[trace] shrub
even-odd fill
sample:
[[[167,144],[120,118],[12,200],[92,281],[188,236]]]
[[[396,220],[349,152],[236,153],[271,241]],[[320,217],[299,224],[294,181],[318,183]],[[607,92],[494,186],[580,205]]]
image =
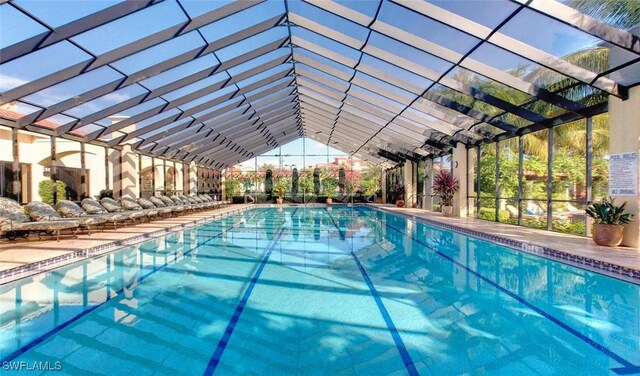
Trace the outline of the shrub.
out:
[[[480,208],[479,216],[481,220],[482,219],[486,220],[495,221],[495,209],[493,208],[488,208],[482,207],[484,208]],[[502,222],[507,222],[510,218],[510,213],[506,210],[500,210],[499,213],[499,221]]]
[[[113,192],[112,190],[104,189],[99,192],[99,198],[97,199],[108,198],[113,198]]]
[[[52,179],[48,179],[40,182],[38,186],[38,192],[40,196],[42,201],[51,205],[55,204],[54,203],[53,196],[53,185],[54,183]],[[57,197],[59,200],[65,198],[66,185],[63,181],[57,180]]]

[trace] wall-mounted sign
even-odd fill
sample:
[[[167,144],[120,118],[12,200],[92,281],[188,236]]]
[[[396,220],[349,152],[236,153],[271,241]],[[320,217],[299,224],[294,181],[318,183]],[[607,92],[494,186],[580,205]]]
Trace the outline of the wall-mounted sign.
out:
[[[638,193],[638,152],[633,152],[631,153],[611,154],[609,160],[609,195],[622,196],[636,196]]]

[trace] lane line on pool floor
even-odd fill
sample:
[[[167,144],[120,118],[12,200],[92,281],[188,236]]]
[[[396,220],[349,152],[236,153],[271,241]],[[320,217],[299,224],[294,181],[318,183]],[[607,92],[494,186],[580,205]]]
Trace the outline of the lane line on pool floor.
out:
[[[114,300],[109,293],[105,301],[88,308],[75,316],[46,333],[36,338],[20,348],[11,353],[0,361],[0,365],[14,360],[18,357],[35,347],[80,319],[85,316],[94,311],[108,302]],[[162,270],[171,264],[166,263],[135,279],[132,283],[113,292],[117,297],[129,286],[134,283],[142,282],[152,275]],[[221,232],[202,243],[198,243],[193,247],[184,253],[185,256],[200,247],[205,245],[223,235],[232,229],[236,228],[241,224],[236,224]],[[249,220],[261,213],[269,209],[265,209],[264,211],[255,213]],[[117,250],[105,256],[111,257]],[[222,219],[229,218],[230,216],[219,218]],[[48,273],[54,272],[55,270],[45,272]],[[68,266],[66,265],[60,268]]]
[[[546,311],[503,287],[498,284],[489,278],[461,263],[412,235],[409,235],[386,222],[385,226],[411,239],[426,248],[437,254],[443,258],[460,267],[491,285],[500,291],[539,314],[605,355],[624,366],[610,369],[617,374],[628,374],[640,372],[640,366],[635,365],[605,346],[586,336]],[[354,209],[370,218],[369,214],[363,212],[358,208]]]
[[[281,227],[275,236],[272,242],[267,246],[265,254],[255,273],[243,295],[242,299],[237,306],[232,317],[225,330],[225,331],[208,363],[207,367],[203,373],[204,376],[208,376],[214,374],[220,362],[242,313],[259,278],[273,250],[286,229],[286,221]],[[298,209],[297,206],[291,214],[291,218]]]
[[[364,267],[353,250],[346,241],[346,234],[340,229],[339,225],[328,210],[325,208],[326,212],[339,233],[341,238],[345,243],[349,249],[350,253],[356,264],[380,312],[395,343],[396,347],[409,374],[413,376],[419,374],[411,357],[391,317],[374,285]]]

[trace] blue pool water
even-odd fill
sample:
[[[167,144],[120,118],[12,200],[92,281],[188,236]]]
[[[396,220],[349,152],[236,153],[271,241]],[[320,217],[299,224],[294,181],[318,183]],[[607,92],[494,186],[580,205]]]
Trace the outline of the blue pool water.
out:
[[[197,227],[5,285],[0,286],[0,350],[3,372],[22,367],[59,369],[62,374],[144,375],[159,374],[351,375],[456,374],[535,375],[583,375],[640,373],[640,286],[548,260],[367,207],[338,207],[328,208],[256,208]]]

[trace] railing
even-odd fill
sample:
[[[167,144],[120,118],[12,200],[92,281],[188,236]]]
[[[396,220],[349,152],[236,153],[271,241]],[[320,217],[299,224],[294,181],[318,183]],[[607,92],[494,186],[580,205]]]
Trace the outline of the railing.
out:
[[[245,205],[248,204],[248,200],[247,200],[248,198],[251,199],[251,204],[255,203],[255,199],[249,194],[245,194],[244,197],[244,203]]]

